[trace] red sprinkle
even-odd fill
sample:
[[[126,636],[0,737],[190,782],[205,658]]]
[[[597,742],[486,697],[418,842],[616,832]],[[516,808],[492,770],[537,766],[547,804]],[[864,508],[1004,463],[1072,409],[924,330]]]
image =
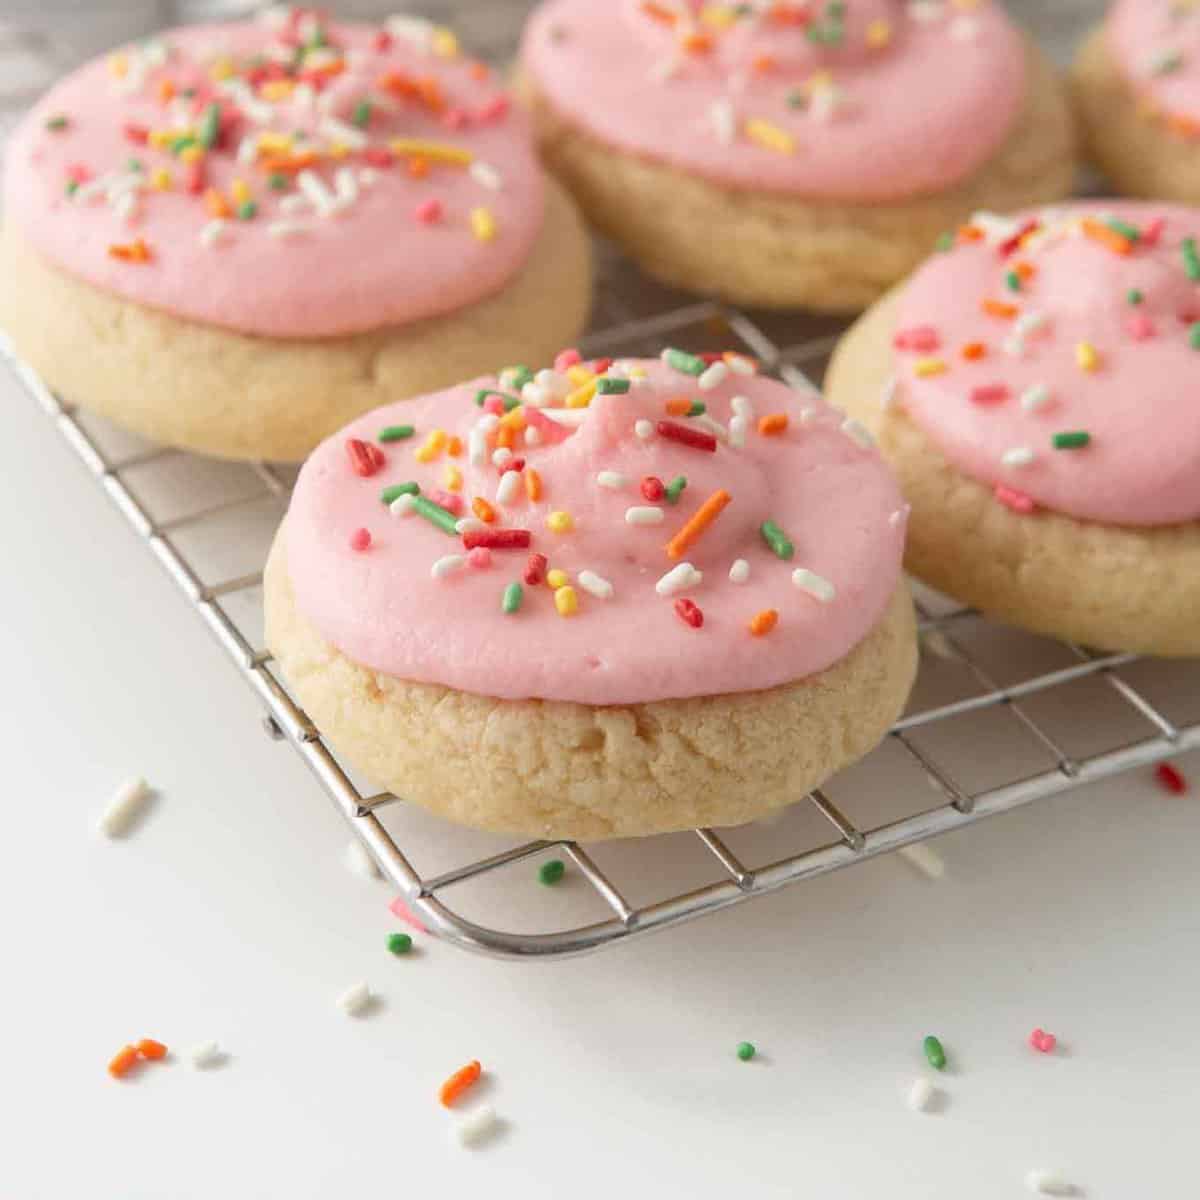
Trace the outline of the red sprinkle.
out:
[[[1185,794],[1188,790],[1188,783],[1184,775],[1172,764],[1166,762],[1158,764],[1155,771],[1156,779],[1164,789],[1174,794]]]
[[[531,545],[532,537],[531,531],[518,529],[485,530],[469,530],[463,534],[463,545],[468,551],[481,547],[498,550],[515,549],[526,549]],[[527,579],[533,564],[533,557],[541,558],[543,564],[547,563],[543,555],[531,556],[526,573]]]
[[[501,466],[500,470],[502,475],[509,472],[514,471],[519,472],[525,470],[526,462],[525,458],[515,457],[504,462]]]
[[[414,211],[414,216],[417,221],[426,224],[433,224],[439,222],[444,214],[444,208],[441,202],[433,197],[419,204]]]
[[[207,184],[206,172],[202,161],[198,161],[189,165],[185,175],[185,190],[192,195],[199,195],[203,193]]]
[[[652,503],[660,501],[665,495],[665,486],[660,478],[653,476],[647,476],[642,479],[640,487],[641,493],[644,498]]]
[[[486,122],[500,119],[509,113],[510,101],[508,95],[499,95],[478,110],[477,119]]]
[[[594,360],[590,365],[590,369],[594,374],[601,375],[608,371],[613,364],[614,360],[610,357],[604,357]]]
[[[1143,246],[1153,247],[1158,244],[1165,229],[1166,221],[1165,217],[1158,217],[1148,224],[1142,231],[1140,241]]]
[[[1155,336],[1156,331],[1153,321],[1146,315],[1142,313],[1137,313],[1130,316],[1127,322],[1127,330],[1131,337],[1138,341],[1145,341]]]
[[[464,130],[470,122],[470,116],[466,111],[460,108],[450,108],[441,116],[442,124],[447,128],[454,131]]]
[[[147,144],[149,136],[149,129],[145,126],[130,122],[123,125],[123,132],[127,140],[139,145],[143,145]]]
[[[999,246],[999,253],[1001,257],[1007,258],[1019,248],[1027,235],[1039,228],[1040,222],[1035,218],[1026,221],[1012,237]]]
[[[715,453],[717,446],[717,440],[715,436],[704,431],[688,427],[669,421],[659,421],[656,425],[656,432],[663,438],[677,442],[699,450]]]
[[[979,386],[973,388],[970,394],[971,401],[976,404],[987,405],[1002,403],[1009,398],[1010,390],[1005,384]]]
[[[367,550],[373,541],[370,532],[365,528],[359,528],[352,533],[350,540],[350,545],[351,549],[357,552],[362,552]]]
[[[530,586],[537,586],[543,582],[548,568],[548,559],[544,554],[534,553],[529,556],[523,578],[524,582]]]
[[[352,470],[361,477],[372,477],[385,465],[386,457],[378,447],[358,439],[352,438],[347,440],[346,447]]]
[[[995,498],[1002,504],[1014,511],[1026,515],[1032,514],[1036,509],[1036,502],[1028,495],[1003,485],[997,484],[994,491]]]
[[[1057,1046],[1057,1037],[1038,1028],[1030,1034],[1029,1043],[1034,1049],[1042,1053],[1052,1053]]]
[[[374,146],[366,148],[363,152],[364,161],[371,166],[378,168],[387,168],[392,166],[394,162],[394,155],[385,147]]]
[[[691,599],[681,598],[674,603],[675,611],[684,623],[694,628],[702,628],[704,621],[703,613]]]
[[[926,353],[937,350],[940,346],[940,339],[936,330],[930,326],[919,326],[910,329],[898,331],[894,337],[893,342],[894,348],[901,350],[909,350]]]
[[[391,49],[393,44],[393,36],[386,30],[379,30],[375,35],[373,41],[373,48],[378,52],[385,52]]]

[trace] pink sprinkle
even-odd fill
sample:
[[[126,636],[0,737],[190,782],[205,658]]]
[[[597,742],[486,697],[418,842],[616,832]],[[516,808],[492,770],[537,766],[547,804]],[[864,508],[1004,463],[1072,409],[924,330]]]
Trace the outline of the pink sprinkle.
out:
[[[468,565],[473,568],[487,568],[491,566],[492,558],[491,551],[488,547],[482,546],[477,546],[468,553],[467,558]]]
[[[971,390],[970,398],[974,404],[987,405],[1002,403],[1009,398],[1010,390],[1005,384],[980,386]]]
[[[1166,217],[1158,217],[1152,221],[1143,229],[1140,240],[1141,244],[1148,247],[1153,247],[1158,244],[1165,229],[1166,223]]]
[[[387,168],[392,166],[394,162],[394,157],[388,148],[375,146],[377,147],[367,147],[363,152],[364,161],[369,165],[378,168]]]
[[[510,102],[508,95],[500,94],[478,110],[477,119],[483,122],[488,122],[502,118],[509,112]]]
[[[504,402],[499,396],[491,395],[486,398],[482,407],[484,412],[500,416],[504,415]]]
[[[365,528],[359,528],[354,531],[350,539],[350,545],[351,549],[357,552],[365,552],[371,545],[372,541],[372,537],[369,531]]]
[[[897,332],[893,340],[894,348],[901,350],[910,350],[920,352],[930,352],[938,349],[940,345],[940,338],[936,330],[930,326],[919,326]]]
[[[444,208],[440,200],[432,198],[421,203],[414,211],[414,216],[417,221],[426,224],[433,224],[442,220],[444,213]]]
[[[583,360],[578,350],[572,348],[561,351],[556,357],[554,361],[554,369],[559,372],[564,372],[570,368],[579,364]]]
[[[1002,504],[1014,511],[1025,515],[1032,514],[1036,509],[1036,503],[1032,498],[1025,494],[1001,484],[997,484],[994,491],[995,498]]]
[[[376,32],[373,41],[373,48],[378,52],[386,52],[392,48],[393,40],[392,35],[386,30],[382,29]]]
[[[463,512],[464,505],[461,495],[438,489],[433,489],[428,494],[429,499],[456,516]]]
[[[78,163],[68,165],[66,172],[68,179],[73,182],[81,185],[89,181],[92,177],[92,172],[90,168],[84,164]]]
[[[442,117],[442,123],[448,130],[459,131],[465,129],[470,121],[470,116],[465,110],[456,107],[447,110]]]
[[[1138,341],[1145,341],[1155,336],[1156,332],[1155,325],[1149,317],[1141,313],[1135,313],[1129,317],[1126,327],[1131,337]]]
[[[428,932],[426,928],[406,904],[402,898],[396,897],[389,905],[389,911],[395,916],[420,932],[424,933]]]
[[[1056,1049],[1057,1039],[1055,1035],[1046,1032],[1039,1028],[1030,1033],[1029,1042],[1034,1049],[1042,1053],[1051,1053]]]

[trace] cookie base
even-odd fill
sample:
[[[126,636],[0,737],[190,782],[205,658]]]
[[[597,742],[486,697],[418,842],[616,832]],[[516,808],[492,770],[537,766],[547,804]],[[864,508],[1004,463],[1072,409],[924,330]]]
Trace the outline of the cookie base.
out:
[[[879,403],[892,370],[892,340],[901,293],[898,288],[858,321],[837,347],[825,382],[828,399],[870,428],[911,505],[905,567],[934,587],[989,614],[1032,631],[1107,650],[1140,652],[1173,657],[1200,656],[1200,522],[1149,528],[1120,527],[1078,520],[1059,513],[1016,514],[996,501],[991,488],[959,472],[899,406],[883,412]]]
[[[831,313],[858,313],[927,256],[939,236],[982,208],[1006,210],[1052,202],[1071,194],[1075,173],[1075,132],[1065,92],[1050,61],[1031,44],[1028,94],[1025,105],[1003,147],[972,177],[937,194],[870,203],[811,200],[721,187],[705,179],[609,147],[558,112],[526,72],[518,78],[518,89],[531,107],[544,163],[570,190],[591,222],[624,247],[647,273],[671,285],[757,308],[802,308]]]
[[[508,701],[395,678],[355,664],[321,636],[296,608],[281,529],[272,549],[264,580],[267,643],[301,703],[333,746],[376,783],[461,825],[535,838],[592,840],[647,835],[696,827],[743,825],[792,803],[877,745],[902,710],[914,680],[917,660],[913,606],[906,583],[901,582],[883,619],[847,657],[817,676],[766,691],[611,707],[544,701]]]
[[[1091,33],[1080,48],[1070,74],[1071,89],[1086,154],[1121,194],[1152,199],[1169,200],[1191,205],[1200,204],[1200,143],[1169,130],[1164,121],[1147,110],[1113,59],[1107,46],[1105,29],[1102,25]]]
[[[575,339],[586,323],[591,285],[590,246],[576,211],[562,189],[548,179],[546,218],[542,233],[521,273],[497,294],[469,308],[408,325],[325,339],[292,340],[250,336],[180,318],[121,299],[76,279],[47,263],[10,224],[0,237],[0,323],[21,355],[60,396],[151,440],[222,458],[299,461],[322,440],[362,413],[404,397],[426,394],[513,362],[543,363]]]

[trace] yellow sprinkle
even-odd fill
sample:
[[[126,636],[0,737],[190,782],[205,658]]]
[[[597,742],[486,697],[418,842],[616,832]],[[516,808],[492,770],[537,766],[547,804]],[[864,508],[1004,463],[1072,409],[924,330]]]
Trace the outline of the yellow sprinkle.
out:
[[[563,403],[565,408],[585,408],[589,406],[595,394],[597,386],[597,381],[593,379],[567,395]]]
[[[575,615],[578,610],[578,600],[574,588],[570,586],[561,586],[554,592],[554,602],[559,615],[564,618]]]
[[[210,77],[216,81],[220,81],[232,77],[235,72],[235,66],[232,60],[227,57],[223,57],[214,62],[210,70]]]
[[[252,196],[251,190],[244,180],[236,178],[231,181],[230,188],[234,201],[239,205],[251,200]]]
[[[526,427],[527,422],[523,406],[518,406],[502,416],[499,421],[499,427],[520,430]]]
[[[450,144],[418,139],[401,138],[391,140],[390,150],[397,156],[417,156],[433,162],[463,166],[469,165],[474,159],[473,153],[469,150]]]
[[[596,376],[593,372],[581,363],[577,363],[567,369],[565,373],[569,382],[578,387],[593,380]]]
[[[432,461],[440,455],[446,446],[448,440],[445,431],[438,429],[431,432],[424,443],[415,451],[414,456],[418,462],[425,463]]]
[[[947,371],[947,365],[943,359],[937,358],[925,358],[917,361],[914,366],[914,372],[918,377],[925,378],[939,375]]]
[[[479,207],[472,210],[470,216],[470,221],[473,234],[479,240],[485,242],[491,241],[496,235],[496,221],[490,210],[484,207]]]
[[[627,374],[630,379],[643,380],[647,378],[648,374],[644,367],[634,366],[627,369]]]
[[[128,71],[128,59],[126,55],[117,53],[110,55],[107,60],[107,66],[110,74],[116,78],[124,78]]]
[[[205,151],[203,147],[197,144],[193,144],[182,149],[179,154],[179,160],[186,164],[191,164],[203,159],[205,155]]]
[[[463,478],[461,470],[455,465],[451,463],[446,465],[444,469],[443,476],[444,485],[448,490],[457,492],[461,490],[463,485]]]
[[[573,528],[573,519],[567,511],[557,510],[550,513],[546,519],[546,525],[552,532],[560,534],[570,532]]]
[[[826,69],[815,72],[808,80],[805,85],[805,89],[810,93],[825,90],[831,88],[834,82],[832,72]]]
[[[882,49],[887,47],[892,39],[892,28],[888,21],[881,19],[870,22],[866,32],[866,41],[869,48],[874,49]]]
[[[556,591],[566,586],[569,581],[569,577],[566,572],[557,568],[548,571],[546,577],[547,584]]]
[[[795,140],[787,131],[770,122],[758,118],[746,120],[744,128],[747,138],[777,153],[788,155],[794,154],[796,149]]]
[[[272,103],[276,103],[290,98],[294,90],[294,85],[292,81],[287,79],[277,79],[264,81],[260,86],[259,93],[264,100]]]
[[[1095,371],[1099,366],[1099,354],[1095,347],[1092,343],[1085,341],[1078,344],[1076,348],[1076,360],[1080,369],[1089,372]]]
[[[258,150],[270,154],[283,154],[291,151],[295,142],[292,136],[272,131],[265,131],[258,134],[257,145]]]
[[[738,19],[737,10],[732,6],[720,4],[722,5],[707,5],[701,12],[701,21],[710,27],[723,30],[731,27]]]
[[[338,160],[346,158],[350,153],[350,147],[346,143],[339,141],[331,141],[328,148],[328,157]]]
[[[162,129],[156,129],[149,132],[147,141],[150,146],[161,149],[164,148],[172,142],[176,135],[173,131]]]
[[[439,27],[434,30],[430,45],[435,55],[442,58],[455,58],[459,52],[459,45],[457,37],[453,31],[445,27]]]
[[[155,190],[160,191],[166,191],[171,189],[173,181],[171,171],[165,168],[159,167],[152,172],[150,178],[151,187]]]

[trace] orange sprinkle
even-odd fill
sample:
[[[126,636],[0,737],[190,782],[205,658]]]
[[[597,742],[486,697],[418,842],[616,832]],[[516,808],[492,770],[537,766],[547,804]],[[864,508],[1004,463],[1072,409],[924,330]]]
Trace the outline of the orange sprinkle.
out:
[[[540,474],[533,467],[526,467],[524,473],[524,484],[527,497],[532,502],[536,502],[541,499],[543,490]]]
[[[407,165],[408,174],[413,178],[425,178],[429,173],[429,163],[427,159],[422,156],[414,155],[409,158]]]
[[[149,1060],[159,1060],[164,1058],[169,1050],[165,1045],[153,1039],[143,1038],[136,1044],[136,1051],[143,1058]]]
[[[138,1051],[131,1045],[124,1045],[110,1061],[107,1068],[110,1075],[116,1078],[122,1078],[138,1060]]]
[[[710,495],[688,521],[676,534],[666,546],[667,557],[678,560],[700,537],[715,520],[732,499],[731,495],[722,488]]]
[[[763,416],[758,423],[758,432],[765,437],[783,433],[788,427],[788,416],[784,413],[773,413]]]
[[[431,112],[440,113],[445,109],[445,103],[439,81],[433,77],[428,76],[420,78],[416,81],[419,97],[424,104]]]
[[[975,361],[986,357],[987,353],[987,348],[985,344],[977,341],[973,341],[965,344],[962,348],[961,353],[963,358],[969,361]]]
[[[109,256],[118,260],[136,263],[145,263],[150,261],[153,256],[151,249],[143,239],[138,238],[131,243],[122,244],[118,243],[110,244],[108,251]]]
[[[496,442],[498,447],[511,449],[515,444],[516,431],[514,427],[501,425],[497,427],[496,436]]]
[[[1015,263],[1014,270],[1018,277],[1023,281],[1027,281],[1033,278],[1037,273],[1037,268],[1031,263],[1026,260],[1022,260]]]
[[[469,73],[472,79],[481,82],[487,80],[490,75],[490,71],[487,65],[479,61],[472,61],[469,68]]]
[[[456,435],[452,435],[447,439],[445,450],[446,454],[451,457],[457,457],[461,456],[463,449],[463,444],[461,438]]]
[[[449,1107],[467,1090],[478,1080],[482,1072],[481,1064],[476,1059],[451,1075],[442,1085],[439,1092],[440,1101],[444,1106]]]
[[[317,156],[315,152],[307,151],[301,153],[289,155],[275,155],[262,158],[258,164],[263,171],[269,174],[295,174],[316,164]]]
[[[517,430],[521,430],[525,428],[527,421],[523,406],[519,406],[506,413],[500,418],[499,425],[502,427],[511,427]]]
[[[208,188],[204,194],[204,201],[206,209],[210,216],[220,219],[230,217],[232,212],[230,204],[217,188]]]
[[[759,74],[768,74],[775,70],[777,63],[775,58],[768,54],[763,54],[757,56],[753,61],[752,66],[754,71]]]
[[[686,52],[694,54],[706,54],[712,49],[713,41],[711,36],[707,33],[696,31],[685,35],[680,41],[681,46]]]
[[[959,226],[957,233],[959,242],[977,242],[983,240],[984,234],[982,230],[977,227],[969,225]]]
[[[691,410],[692,406],[692,402],[690,398],[682,396],[672,397],[667,399],[665,405],[665,409],[668,415],[677,416],[686,416]]]
[[[496,517],[495,508],[483,497],[477,496],[472,499],[472,511],[478,519],[486,523],[493,523]]]
[[[776,610],[769,609],[758,612],[749,623],[749,630],[754,637],[761,637],[767,635],[774,629],[778,621],[778,614]]]
[[[1115,230],[1092,218],[1085,218],[1082,223],[1082,229],[1086,237],[1104,246],[1119,255],[1128,256],[1132,251],[1133,246],[1130,240]]]
[[[675,13],[657,3],[652,0],[647,0],[641,6],[643,12],[647,15],[661,23],[673,26],[676,22],[677,18]]]
[[[157,89],[157,93],[159,101],[164,104],[168,103],[174,98],[176,91],[174,83],[170,78],[164,78],[160,80]]]
[[[982,301],[981,309],[985,314],[1002,319],[1010,320],[1016,317],[1019,311],[1017,306],[1007,302],[987,298]]]

